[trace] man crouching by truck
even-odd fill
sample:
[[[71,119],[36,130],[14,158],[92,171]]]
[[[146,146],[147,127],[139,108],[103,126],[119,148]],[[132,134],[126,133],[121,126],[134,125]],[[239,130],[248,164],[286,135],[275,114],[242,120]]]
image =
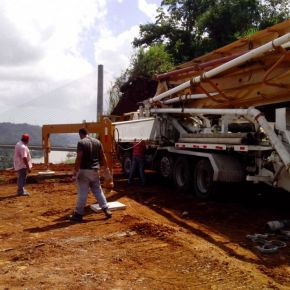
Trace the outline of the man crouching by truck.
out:
[[[101,165],[105,167],[106,174],[110,174],[107,166],[107,162],[106,157],[103,150],[103,147],[100,141],[96,139],[89,136],[87,130],[83,128],[79,130],[80,140],[77,145],[77,155],[75,163],[75,167],[73,177],[77,182],[77,194],[78,194],[76,207],[74,213],[69,216],[70,221],[77,222],[82,222],[84,212],[84,208],[86,204],[88,193],[90,188],[100,206],[107,218],[111,218],[112,214],[108,207],[107,201],[100,184],[99,170]]]

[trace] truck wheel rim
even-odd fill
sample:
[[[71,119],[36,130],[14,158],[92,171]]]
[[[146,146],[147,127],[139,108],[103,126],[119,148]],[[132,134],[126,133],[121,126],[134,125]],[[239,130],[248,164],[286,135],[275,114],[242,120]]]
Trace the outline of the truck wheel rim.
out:
[[[198,187],[200,191],[204,193],[207,192],[210,186],[210,176],[207,170],[202,169],[199,173],[199,178],[197,180]]]
[[[166,157],[162,157],[161,161],[160,162],[160,167],[161,173],[163,177],[167,177],[170,176],[170,175],[172,171],[171,164],[170,160]]]

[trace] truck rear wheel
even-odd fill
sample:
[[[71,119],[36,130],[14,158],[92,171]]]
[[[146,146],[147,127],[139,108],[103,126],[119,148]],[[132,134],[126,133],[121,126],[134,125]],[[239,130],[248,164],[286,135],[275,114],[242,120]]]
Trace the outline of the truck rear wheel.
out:
[[[128,176],[129,176],[131,168],[132,162],[131,156],[129,154],[125,154],[127,155],[124,155],[122,162],[122,165],[123,171],[127,177]]]
[[[190,162],[189,164],[189,159],[184,157],[178,157],[178,158],[175,163],[174,168],[173,174],[174,182],[177,188],[182,191],[186,191],[190,188],[191,182],[191,175],[192,177]]]
[[[195,167],[194,174],[194,187],[196,196],[200,198],[206,199],[210,197],[213,193],[214,183],[213,178],[213,174],[214,172],[210,162],[208,159],[202,159],[197,162],[197,163]]]
[[[161,176],[163,178],[167,180],[173,179],[172,178],[173,174],[173,170],[174,162],[173,157],[169,154],[166,153],[161,156],[159,164],[159,168],[158,169]]]

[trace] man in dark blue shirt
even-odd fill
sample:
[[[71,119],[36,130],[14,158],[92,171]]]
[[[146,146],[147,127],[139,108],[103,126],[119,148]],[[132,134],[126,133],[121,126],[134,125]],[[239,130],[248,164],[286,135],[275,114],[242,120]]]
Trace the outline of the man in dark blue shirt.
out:
[[[77,155],[75,164],[75,168],[73,176],[77,182],[77,189],[78,195],[77,204],[74,213],[68,218],[72,221],[79,222],[83,221],[82,220],[89,190],[90,189],[96,198],[100,206],[105,214],[107,218],[111,218],[112,214],[108,208],[107,201],[100,185],[99,170],[101,165],[105,167],[107,172],[108,170],[106,156],[105,156],[101,142],[98,140],[89,136],[86,129],[82,128],[79,131],[80,140],[77,145]]]

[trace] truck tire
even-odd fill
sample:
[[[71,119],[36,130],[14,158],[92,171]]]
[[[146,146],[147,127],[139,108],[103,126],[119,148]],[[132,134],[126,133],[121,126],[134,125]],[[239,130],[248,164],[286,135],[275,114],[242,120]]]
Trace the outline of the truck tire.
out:
[[[184,157],[178,157],[178,158],[175,163],[174,168],[173,175],[174,183],[178,190],[183,191],[188,191],[191,185],[191,179],[192,175],[191,168],[189,161],[189,159]]]
[[[122,160],[122,166],[124,174],[128,177],[129,176],[132,163],[132,159],[130,154],[126,154],[126,156],[125,154]]]
[[[162,154],[160,159],[159,166],[158,170],[161,177],[166,180],[171,180],[173,175],[174,166],[174,162],[173,158],[170,154],[164,153],[166,154]]]
[[[214,183],[213,178],[213,174],[214,172],[210,162],[208,159],[200,159],[196,164],[194,171],[194,185],[195,195],[200,198],[205,199],[209,198],[213,193]]]

